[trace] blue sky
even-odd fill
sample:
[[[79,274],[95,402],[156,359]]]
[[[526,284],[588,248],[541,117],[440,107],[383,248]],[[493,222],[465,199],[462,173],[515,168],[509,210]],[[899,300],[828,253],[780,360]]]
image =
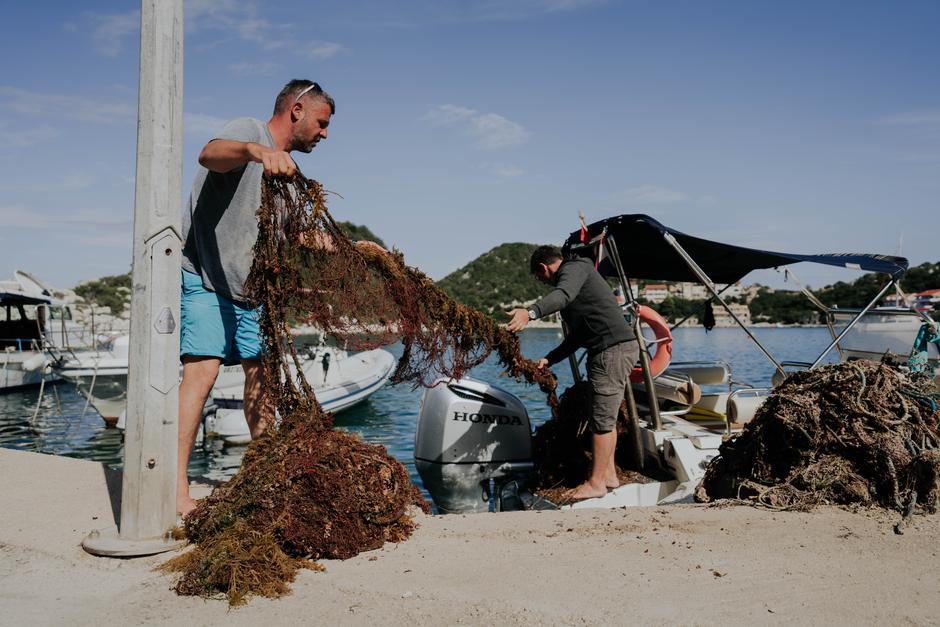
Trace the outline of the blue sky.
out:
[[[689,233],[744,245],[796,252],[897,252],[899,243],[913,264],[940,258],[940,2],[658,2],[583,0],[263,2],[190,0],[186,1],[184,191],[189,191],[199,149],[228,118],[247,115],[268,119],[276,92],[291,77],[318,80],[338,101],[328,140],[297,160],[303,171],[340,195],[330,203],[335,217],[366,224],[434,278],[442,277],[493,246],[508,241],[559,243],[576,227],[578,209],[592,221],[612,214],[644,212]],[[131,257],[139,14],[136,2],[5,3],[0,52],[0,279],[23,267],[59,286],[128,270]],[[799,275],[813,286],[857,275],[836,270],[806,267]]]

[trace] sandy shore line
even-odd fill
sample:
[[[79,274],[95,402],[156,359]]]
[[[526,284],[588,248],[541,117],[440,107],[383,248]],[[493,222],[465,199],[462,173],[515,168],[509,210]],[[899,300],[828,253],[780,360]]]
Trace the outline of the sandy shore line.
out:
[[[113,525],[115,477],[109,482],[100,463],[0,449],[0,495],[0,625],[93,625],[162,624],[175,625],[344,624],[363,625],[412,624],[734,624],[814,622],[834,624],[936,624],[940,618],[940,516],[915,518],[902,536],[893,534],[894,516],[874,512],[854,513],[827,507],[811,513],[783,513],[744,507],[684,506],[419,518],[419,527],[411,541],[363,554],[345,562],[325,561],[326,572],[301,571],[290,596],[277,600],[253,598],[247,606],[231,612],[223,601],[179,597],[169,589],[173,580],[151,570],[167,556],[124,560],[97,558],[83,552],[78,544],[90,530]]]

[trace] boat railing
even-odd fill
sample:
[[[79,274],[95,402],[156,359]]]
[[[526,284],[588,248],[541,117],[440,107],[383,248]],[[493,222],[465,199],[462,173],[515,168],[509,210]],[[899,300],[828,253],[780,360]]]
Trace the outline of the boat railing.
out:
[[[36,338],[8,337],[0,337],[0,346],[4,352],[12,352],[35,351],[41,350]]]

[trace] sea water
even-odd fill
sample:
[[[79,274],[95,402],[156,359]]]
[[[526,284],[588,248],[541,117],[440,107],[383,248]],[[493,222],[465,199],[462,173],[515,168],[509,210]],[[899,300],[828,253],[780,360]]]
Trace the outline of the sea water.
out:
[[[121,431],[106,428],[103,421],[70,384],[61,383],[46,386],[40,401],[38,388],[0,394],[0,447],[95,460],[117,468],[122,464],[123,442]],[[422,389],[414,389],[408,384],[385,386],[366,401],[337,415],[334,421],[337,427],[357,433],[367,442],[381,444],[407,467],[414,481],[421,486],[413,461],[414,436]],[[757,386],[769,386],[774,368],[748,337],[738,328],[715,329],[706,333],[701,327],[675,330],[673,346],[673,361],[722,360],[731,364],[735,381]],[[821,328],[759,328],[752,331],[778,361],[813,361],[831,340],[828,330]],[[218,481],[234,475],[246,447],[224,444],[220,439],[211,439],[196,444],[188,471],[194,479]],[[492,357],[471,372],[472,376],[508,390],[520,398],[527,408],[533,427],[541,424],[550,417],[544,395],[534,386],[525,385],[504,375],[502,367]],[[539,359],[562,340],[558,329],[528,329],[521,334],[521,349],[528,358]],[[561,391],[571,383],[573,379],[567,362],[554,366]],[[402,347],[396,344],[388,349],[398,358]]]

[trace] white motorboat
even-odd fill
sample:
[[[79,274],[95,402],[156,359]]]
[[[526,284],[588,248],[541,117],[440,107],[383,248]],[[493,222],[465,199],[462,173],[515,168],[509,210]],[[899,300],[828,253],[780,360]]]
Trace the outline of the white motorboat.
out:
[[[301,367],[317,398],[324,410],[336,413],[349,408],[365,400],[383,386],[391,375],[395,366],[395,356],[382,349],[354,353],[321,343],[320,347],[304,347],[300,355]],[[110,425],[123,430],[126,406],[127,364],[127,335],[116,340],[117,346],[96,356],[89,354],[71,368],[62,368],[62,376],[72,380]],[[222,367],[208,400],[204,418],[204,433],[209,436],[219,437],[229,443],[248,443],[250,436],[243,409],[244,375],[241,364]]]
[[[125,334],[116,337],[97,348],[70,352],[63,355],[52,364],[54,372],[74,385],[102,417],[108,426],[114,427],[126,407],[129,354],[129,336]]]
[[[91,335],[83,326],[73,322],[71,309],[65,302],[54,298],[51,288],[25,272],[17,270],[12,281],[0,281],[0,391],[34,385],[59,378],[50,369],[47,351],[61,351],[70,346],[89,346],[92,340]]]
[[[855,359],[880,360],[885,356],[896,361],[904,361],[910,354],[915,340],[924,320],[921,315],[908,308],[892,307],[877,307],[866,313],[857,323],[840,341],[838,345],[843,362]],[[839,332],[858,311],[831,309],[835,330]],[[935,366],[940,365],[940,348],[935,344],[928,344],[928,359]]]
[[[304,349],[301,355],[301,367],[319,402],[324,410],[335,413],[349,408],[365,400],[383,386],[391,375],[395,366],[395,358],[388,351],[378,349],[351,354],[341,348],[322,345]],[[211,404],[216,408],[207,412],[203,428],[207,435],[220,437],[229,443],[245,443],[251,440],[243,409],[243,395],[244,379],[241,366],[227,366],[222,369],[210,397]]]
[[[633,299],[631,280],[693,281],[702,284],[773,365],[777,374],[786,375],[786,366],[816,369],[831,351],[846,340],[865,336],[865,327],[855,336],[850,335],[866,314],[900,278],[909,264],[905,258],[862,254],[805,255],[757,250],[692,237],[670,228],[643,214],[615,216],[588,226],[586,239],[582,230],[571,233],[562,252],[593,258],[601,275],[618,281],[624,294]],[[636,342],[640,342],[642,379],[650,385],[641,392],[627,385],[627,407],[634,437],[624,439],[639,470],[654,469],[648,481],[622,485],[602,497],[584,500],[566,507],[615,507],[689,502],[710,461],[717,456],[724,437],[740,430],[742,424],[753,417],[770,392],[769,388],[752,388],[733,381],[729,368],[719,362],[671,364],[672,369],[656,377],[644,352],[646,342],[638,324],[638,303],[629,304]],[[424,392],[419,412],[414,453],[416,468],[439,511],[448,514],[556,507],[532,493],[530,485],[539,460],[535,458],[531,429],[525,406],[518,397],[486,382],[466,378],[456,381],[443,380]],[[796,364],[778,361],[760,342],[722,297],[715,284],[732,285],[752,271],[801,262],[810,262],[884,274],[889,278],[880,292],[837,331],[832,325],[833,339],[813,363]],[[909,353],[917,327],[910,326],[895,348],[902,355]],[[584,380],[579,361],[574,355],[569,360],[574,380]],[[879,358],[885,351],[880,347],[871,352]],[[711,391],[696,391],[695,386],[707,386]]]

